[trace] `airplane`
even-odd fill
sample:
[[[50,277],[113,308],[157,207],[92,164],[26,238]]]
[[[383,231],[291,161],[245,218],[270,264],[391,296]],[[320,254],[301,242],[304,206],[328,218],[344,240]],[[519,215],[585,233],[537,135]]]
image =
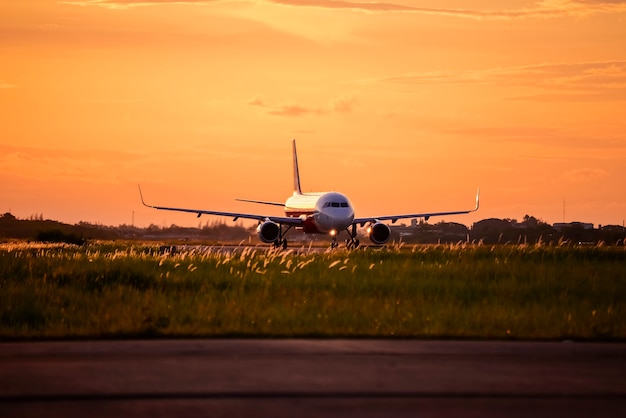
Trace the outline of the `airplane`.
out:
[[[203,214],[230,217],[235,221],[240,218],[258,221],[257,233],[260,240],[264,243],[269,243],[277,247],[287,248],[287,241],[285,237],[288,231],[294,228],[308,234],[327,234],[332,237],[331,248],[338,247],[337,236],[340,231],[347,231],[350,237],[346,241],[346,248],[351,249],[358,247],[360,243],[357,237],[357,225],[364,226],[368,224],[367,233],[371,242],[376,245],[383,245],[390,239],[391,231],[388,225],[382,222],[389,221],[394,224],[398,219],[417,218],[423,218],[427,221],[430,217],[472,213],[479,209],[479,188],[476,194],[476,204],[474,209],[467,210],[378,216],[370,217],[355,217],[355,211],[348,197],[344,194],[337,192],[321,192],[303,193],[301,186],[295,138],[293,143],[293,174],[294,190],[292,195],[288,197],[285,203],[243,199],[235,199],[239,201],[283,207],[286,216],[279,216],[197,209],[192,209],[151,205],[145,203],[140,185],[139,190],[141,200],[143,205],[153,209],[194,213],[199,217]]]

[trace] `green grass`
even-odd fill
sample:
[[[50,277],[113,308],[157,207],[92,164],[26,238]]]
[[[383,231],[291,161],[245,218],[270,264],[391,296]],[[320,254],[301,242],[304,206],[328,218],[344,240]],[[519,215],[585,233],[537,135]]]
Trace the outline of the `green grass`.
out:
[[[82,246],[11,243],[0,245],[0,339],[59,338],[192,337],[365,337],[626,340],[626,248],[616,247],[441,245],[310,253],[270,251],[264,248],[247,248],[231,253],[218,250],[181,252],[172,256],[159,254],[158,246],[106,243]]]

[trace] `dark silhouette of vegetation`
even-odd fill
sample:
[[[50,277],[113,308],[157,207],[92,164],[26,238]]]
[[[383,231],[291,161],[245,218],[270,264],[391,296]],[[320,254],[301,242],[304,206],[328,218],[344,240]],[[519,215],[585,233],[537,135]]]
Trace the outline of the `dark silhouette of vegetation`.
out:
[[[580,245],[594,245],[601,243],[608,245],[626,245],[626,229],[622,226],[614,225],[592,228],[590,224],[575,223],[551,225],[533,216],[525,215],[523,220],[490,218],[479,221],[468,227],[460,223],[450,222],[441,222],[433,224],[423,222],[410,226],[392,226],[391,241],[420,244],[471,242],[482,242],[486,244],[531,244],[542,243],[551,244],[570,243]],[[28,219],[18,219],[10,213],[0,214],[0,239],[22,239],[53,242],[63,242],[78,243],[90,240],[139,240],[217,242],[237,242],[248,240],[258,243],[254,227],[246,227],[241,224],[228,223],[221,219],[195,227],[185,227],[174,225],[162,227],[153,224],[144,229],[128,225],[110,226],[96,225],[84,222],[73,225],[43,219],[43,215],[32,216]],[[328,237],[305,235],[295,231],[290,234],[290,239],[296,241],[323,240]],[[361,242],[368,243],[367,238],[363,236]]]
[[[85,244],[86,240],[83,238],[72,233],[66,233],[58,229],[54,229],[52,230],[42,231],[38,233],[36,237],[36,241],[44,242],[63,243],[79,245]]]
[[[19,219],[10,213],[0,214],[0,239],[22,239],[46,242],[62,242],[79,244],[89,240],[115,240],[119,239],[164,240],[231,241],[240,241],[256,235],[253,228],[246,228],[240,224],[228,225],[224,222],[213,222],[197,228],[172,225],[168,227],[161,227],[153,224],[144,229],[127,225],[120,225],[116,227],[80,222],[74,226],[55,221],[43,219],[43,215],[32,216],[28,219]]]
[[[459,223],[440,222],[435,224],[431,224],[423,222],[413,226],[392,226],[392,240],[400,240],[409,244],[425,244],[471,242],[481,242],[487,244],[558,244],[569,243],[579,245],[596,245],[600,243],[607,245],[626,245],[626,230],[623,226],[611,225],[598,228],[590,228],[590,225],[576,222],[568,224],[559,224],[557,228],[533,216],[525,215],[522,222],[512,219],[504,219],[492,218],[479,221],[473,224],[471,228]]]
[[[557,242],[563,239],[562,235],[550,225],[527,214],[522,222],[510,219],[487,219],[474,223],[470,236],[472,240],[481,241],[490,244],[520,243]]]
[[[10,213],[6,213],[0,216],[0,239],[14,238],[18,239],[35,240],[42,240],[48,242],[61,242],[84,240],[96,239],[105,240],[112,240],[120,237],[116,228],[104,227],[100,225],[94,225],[82,222],[75,225],[69,225],[56,221],[43,219],[43,215],[33,216],[29,219],[19,219]]]

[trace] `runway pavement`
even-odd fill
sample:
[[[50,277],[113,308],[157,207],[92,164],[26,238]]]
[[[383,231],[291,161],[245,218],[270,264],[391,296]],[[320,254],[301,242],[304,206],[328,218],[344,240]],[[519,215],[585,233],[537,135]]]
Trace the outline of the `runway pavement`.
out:
[[[405,416],[522,417],[569,417],[626,416],[626,344],[577,343],[349,340],[148,340],[138,341],[41,342],[0,343],[0,417],[210,416],[215,417],[401,417]]]

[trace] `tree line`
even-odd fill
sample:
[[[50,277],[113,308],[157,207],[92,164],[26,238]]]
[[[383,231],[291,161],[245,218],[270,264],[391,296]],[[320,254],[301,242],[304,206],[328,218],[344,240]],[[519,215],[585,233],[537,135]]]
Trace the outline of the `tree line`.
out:
[[[492,218],[479,221],[468,227],[463,224],[451,222],[441,222],[432,224],[425,222],[418,223],[411,226],[392,226],[392,240],[421,244],[469,242],[491,244],[534,244],[538,243],[555,244],[566,242],[570,243],[596,245],[600,243],[607,245],[626,245],[626,231],[623,226],[612,225],[599,228],[591,228],[586,224],[575,223],[560,225],[558,228],[530,215],[526,215],[521,222],[513,219],[504,219]],[[257,242],[255,226],[246,227],[241,224],[229,224],[224,221],[211,221],[197,227],[185,227],[174,225],[163,227],[153,224],[142,229],[131,225],[107,226],[82,222],[72,225],[50,220],[44,220],[42,214],[28,219],[19,219],[10,213],[0,214],[0,239],[22,239],[49,242],[62,242],[81,244],[91,240],[181,240],[205,242],[242,241]],[[297,231],[291,234],[291,239],[301,239],[326,240],[326,236],[310,236],[298,235]],[[361,230],[361,235],[365,234],[365,230]],[[362,242],[368,242],[364,236]]]

